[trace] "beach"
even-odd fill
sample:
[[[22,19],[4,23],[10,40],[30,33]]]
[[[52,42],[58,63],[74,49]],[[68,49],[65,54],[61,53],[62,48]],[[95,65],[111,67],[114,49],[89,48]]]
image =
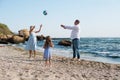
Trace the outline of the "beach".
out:
[[[119,80],[120,78],[120,64],[114,64],[99,62],[85,60],[81,59],[80,61],[74,60],[74,61],[69,58],[63,57],[61,57],[53,55],[52,60],[52,64],[49,68],[49,66],[45,66],[45,61],[44,63],[42,51],[37,52],[37,55],[35,60],[33,59],[28,60],[28,52],[20,48],[18,48],[11,46],[2,46],[4,47],[0,47],[0,80]]]

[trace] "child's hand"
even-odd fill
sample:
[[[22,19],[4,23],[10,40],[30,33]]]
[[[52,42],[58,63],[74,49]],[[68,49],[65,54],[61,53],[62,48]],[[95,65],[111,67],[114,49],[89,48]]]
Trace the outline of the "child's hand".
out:
[[[42,23],[40,26],[41,29],[42,25]]]

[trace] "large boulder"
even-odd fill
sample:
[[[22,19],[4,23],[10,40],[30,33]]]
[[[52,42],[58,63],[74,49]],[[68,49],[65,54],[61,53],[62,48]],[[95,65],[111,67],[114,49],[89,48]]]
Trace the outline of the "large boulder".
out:
[[[46,38],[46,37],[42,35],[38,35],[37,38],[38,41],[43,40]]]
[[[67,40],[62,40],[57,44],[60,45],[67,46],[71,46],[71,41]]]
[[[8,40],[12,38],[13,35],[8,35],[0,34],[0,43],[2,44],[6,44],[10,42]]]
[[[23,29],[18,31],[19,32],[19,36],[24,37],[25,41],[29,36],[29,31],[27,29]]]
[[[3,34],[0,34],[0,40],[7,40],[7,36]]]
[[[23,43],[25,41],[24,38],[25,37],[21,37],[16,35],[12,37],[13,43]]]

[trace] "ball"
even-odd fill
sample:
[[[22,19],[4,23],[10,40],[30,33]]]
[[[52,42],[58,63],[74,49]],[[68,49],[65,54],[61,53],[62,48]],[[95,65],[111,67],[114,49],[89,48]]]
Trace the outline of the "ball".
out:
[[[43,12],[43,15],[47,15],[47,11],[45,9]]]

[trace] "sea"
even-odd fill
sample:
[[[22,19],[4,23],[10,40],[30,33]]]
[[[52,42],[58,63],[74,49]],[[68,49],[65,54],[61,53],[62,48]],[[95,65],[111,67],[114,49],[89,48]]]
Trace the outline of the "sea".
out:
[[[84,60],[87,60],[94,61],[107,63],[120,64],[120,38],[80,38],[80,43],[78,44],[80,44],[79,48],[80,54],[80,58]],[[62,46],[57,44],[62,40],[72,40],[68,38],[53,38],[52,41],[54,44],[54,48],[51,48],[51,53],[54,55],[61,56],[69,58],[72,58],[73,55],[72,50],[72,46]],[[44,43],[44,41],[38,41],[37,44],[38,48],[37,46],[37,51],[43,52],[44,51],[43,47]],[[25,48],[27,42],[23,43],[17,44],[15,44],[11,46],[16,46],[21,48]]]

